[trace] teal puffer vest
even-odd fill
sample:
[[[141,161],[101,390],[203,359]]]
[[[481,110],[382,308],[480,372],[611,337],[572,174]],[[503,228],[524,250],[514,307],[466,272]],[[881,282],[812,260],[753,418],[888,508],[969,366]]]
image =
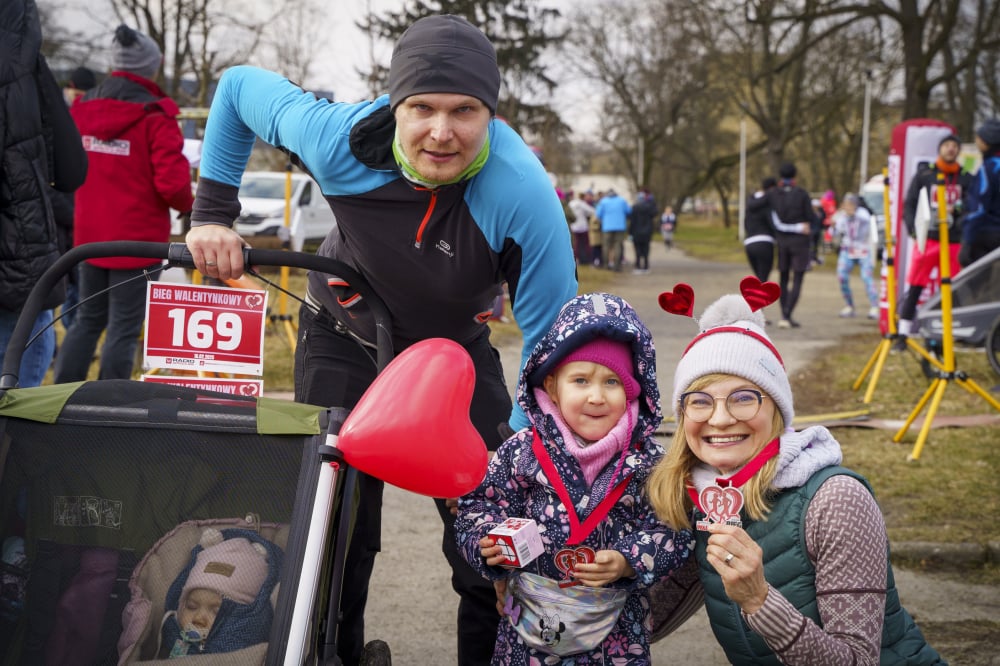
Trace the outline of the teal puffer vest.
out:
[[[808,557],[805,540],[805,516],[810,500],[823,482],[834,475],[845,474],[857,479],[872,493],[871,487],[863,477],[843,467],[833,466],[816,472],[804,486],[782,492],[774,502],[767,521],[749,521],[744,517],[744,529],[763,548],[765,579],[806,617],[822,627],[816,602],[815,571]],[[707,532],[696,531],[696,555],[705,592],[706,607],[715,636],[733,664],[752,666],[781,663],[760,635],[751,630],[741,617],[739,606],[727,597],[721,579],[706,559]],[[927,642],[909,614],[900,604],[894,581],[891,564],[888,568],[886,603],[880,660],[881,665],[925,665],[945,663]],[[695,520],[701,520],[705,516],[696,509]]]

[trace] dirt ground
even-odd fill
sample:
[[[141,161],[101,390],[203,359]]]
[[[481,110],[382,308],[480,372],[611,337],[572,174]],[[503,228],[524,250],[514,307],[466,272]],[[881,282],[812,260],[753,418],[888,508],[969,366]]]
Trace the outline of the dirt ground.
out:
[[[431,500],[387,486],[383,514],[383,552],[377,557],[366,617],[368,638],[388,641],[395,664],[420,666],[456,663],[455,631],[457,596],[450,587],[450,572],[440,551],[441,524]],[[1000,666],[1000,588],[962,583],[960,576],[908,571],[896,568],[896,580],[902,601],[930,640],[949,663],[976,666]],[[649,274],[620,273],[610,290],[629,300],[652,331],[657,348],[660,394],[671,395],[673,363],[696,331],[695,322],[661,311],[656,296],[683,281],[695,287],[695,316],[720,295],[737,291],[739,280],[749,272],[742,266],[696,261],[654,243]],[[807,274],[796,317],[803,327],[790,330],[769,329],[769,334],[782,353],[790,374],[845,335],[877,330],[877,323],[863,318],[841,319],[836,316],[842,305],[836,278],[828,272]],[[727,663],[702,611],[676,632],[653,646],[653,663],[710,666]],[[514,387],[520,349],[501,347],[509,384]],[[777,306],[767,309],[768,319],[778,321]],[[856,294],[861,294],[861,284],[855,283]]]

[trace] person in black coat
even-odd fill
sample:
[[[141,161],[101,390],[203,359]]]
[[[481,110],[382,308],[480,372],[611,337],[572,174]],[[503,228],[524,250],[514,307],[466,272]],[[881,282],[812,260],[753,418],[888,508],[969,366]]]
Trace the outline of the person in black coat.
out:
[[[786,161],[779,169],[780,183],[767,195],[773,214],[773,221],[777,232],[776,237],[778,253],[779,285],[781,289],[780,303],[783,317],[778,324],[778,328],[798,328],[799,324],[791,317],[800,295],[805,272],[810,269],[810,241],[814,218],[811,203],[811,198],[807,191],[795,183],[797,170],[794,164]]]
[[[644,189],[639,192],[631,213],[629,217],[629,230],[633,243],[636,255],[635,273],[647,273],[649,269],[649,255],[651,240],[655,224],[659,211],[658,207],[651,193]]]
[[[87,170],[87,159],[80,136],[65,104],[62,92],[40,51],[42,40],[38,11],[34,0],[6,0],[0,19],[0,31],[4,32],[5,50],[0,63],[0,135],[4,144],[0,148],[0,186],[4,193],[0,209],[0,360],[4,355],[6,347],[28,295],[41,276],[60,256],[59,238],[51,202],[52,187],[62,192],[72,192],[85,181]],[[55,347],[55,333],[51,326],[54,308],[62,302],[65,290],[61,287],[52,291],[43,305],[46,309],[36,319],[32,334],[42,333],[25,351],[18,372],[19,386],[40,385],[51,362]]]
[[[777,185],[776,179],[772,177],[763,178],[760,189],[748,198],[744,223],[744,245],[747,258],[753,273],[761,282],[767,281],[774,264],[775,238],[776,231],[773,223],[768,195]]]

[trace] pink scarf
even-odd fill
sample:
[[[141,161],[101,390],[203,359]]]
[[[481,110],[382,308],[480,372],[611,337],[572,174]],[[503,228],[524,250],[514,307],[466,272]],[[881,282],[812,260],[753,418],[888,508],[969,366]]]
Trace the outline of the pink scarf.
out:
[[[625,412],[616,424],[602,439],[592,443],[582,443],[580,439],[566,423],[559,411],[542,387],[535,387],[534,394],[542,413],[552,416],[564,440],[566,451],[576,459],[580,465],[588,485],[590,487],[601,471],[617,452],[623,453],[614,472],[616,476],[624,460],[624,455],[628,450],[632,431],[637,420],[638,410],[638,400],[630,400]]]

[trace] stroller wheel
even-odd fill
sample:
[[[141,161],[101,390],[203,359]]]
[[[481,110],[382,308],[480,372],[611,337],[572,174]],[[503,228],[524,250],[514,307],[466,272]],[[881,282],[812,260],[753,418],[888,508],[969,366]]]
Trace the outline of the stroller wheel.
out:
[[[986,353],[993,370],[996,374],[1000,375],[1000,315],[993,322],[987,335],[985,341]]]
[[[389,646],[385,641],[379,640],[372,640],[365,645],[360,662],[361,666],[391,666],[391,654]]]
[[[942,359],[942,349],[940,341],[932,339],[925,339],[924,345],[926,350],[931,354],[940,362]],[[934,379],[939,376],[937,368],[926,359],[921,357],[920,362],[921,368],[925,377],[929,379]]]

